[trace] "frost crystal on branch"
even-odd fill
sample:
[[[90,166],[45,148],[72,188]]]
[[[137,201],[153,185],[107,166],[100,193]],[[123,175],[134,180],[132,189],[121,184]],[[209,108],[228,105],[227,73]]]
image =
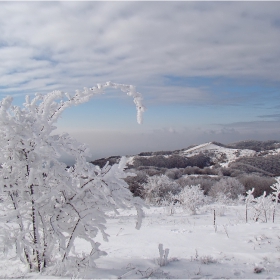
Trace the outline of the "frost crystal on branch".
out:
[[[86,158],[89,150],[87,146],[78,142],[66,133],[60,135],[51,133],[57,128],[53,125],[66,108],[89,101],[92,97],[103,92],[107,88],[114,88],[119,89],[133,97],[137,110],[137,119],[140,124],[144,110],[141,96],[133,86],[118,84],[108,82],[82,91],[76,91],[75,96],[59,91],[54,91],[46,95],[37,94],[32,100],[28,95],[22,108],[17,106],[12,106],[12,97],[5,97],[0,104],[0,194],[3,201],[0,205],[0,217],[4,224],[0,231],[0,237],[7,248],[13,248],[14,243],[18,258],[27,265],[31,271],[43,271],[48,270],[56,274],[69,276],[81,273],[84,268],[95,267],[94,260],[106,253],[99,250],[100,244],[93,241],[98,232],[102,233],[104,241],[108,239],[106,232],[106,212],[112,210],[118,213],[117,209],[135,207],[137,211],[137,222],[136,229],[140,228],[143,215],[141,199],[133,197],[126,183],[123,179],[132,175],[125,172],[126,164],[126,159],[122,158],[119,164],[111,166],[107,164],[102,169],[87,162]],[[75,242],[76,238],[84,239],[90,246],[88,252],[76,253],[75,248]],[[59,160],[61,152],[75,157],[75,165],[69,168]]]

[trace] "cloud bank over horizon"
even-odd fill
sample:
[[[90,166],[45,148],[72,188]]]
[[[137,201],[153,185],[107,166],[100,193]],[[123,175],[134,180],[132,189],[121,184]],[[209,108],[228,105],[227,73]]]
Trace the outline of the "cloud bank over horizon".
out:
[[[127,154],[139,151],[183,148],[189,145],[209,141],[230,142],[247,139],[265,140],[272,139],[280,139],[279,119],[280,99],[280,2],[141,2],[71,2],[0,2],[0,96],[12,95],[16,105],[22,104],[25,94],[46,93],[56,89],[72,93],[79,89],[108,81],[135,85],[138,91],[142,93],[148,109],[144,116],[144,124],[138,127],[135,120],[135,110],[129,98],[114,91],[110,91],[104,96],[98,97],[82,107],[69,110],[59,122],[58,129],[68,131],[90,145],[96,157],[104,155],[120,153]],[[94,145],[92,139],[98,139]]]

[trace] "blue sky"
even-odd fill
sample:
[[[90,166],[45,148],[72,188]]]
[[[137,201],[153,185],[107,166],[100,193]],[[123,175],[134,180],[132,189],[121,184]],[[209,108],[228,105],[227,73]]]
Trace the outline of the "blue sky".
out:
[[[261,140],[280,139],[280,2],[210,2],[183,2],[153,2],[143,1],[85,2],[64,1],[60,2],[0,2],[0,98],[12,95],[17,106],[22,103],[26,94],[47,93],[56,89],[74,93],[76,89],[80,89],[108,81],[135,85],[138,91],[142,93],[147,110],[144,114],[144,122],[139,126],[136,121],[136,111],[132,100],[121,92],[110,91],[93,99],[88,103],[68,110],[58,122],[58,132],[66,131],[90,146],[93,152],[93,158],[115,155],[127,155],[147,151],[179,149],[209,141],[217,141],[227,143],[249,139]]]

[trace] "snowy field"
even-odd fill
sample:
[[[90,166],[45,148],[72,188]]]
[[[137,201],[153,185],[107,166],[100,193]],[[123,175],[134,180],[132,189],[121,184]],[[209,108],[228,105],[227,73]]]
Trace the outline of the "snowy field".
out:
[[[251,221],[245,224],[245,205],[234,206],[208,205],[201,209],[200,213],[196,215],[189,215],[178,208],[175,214],[169,215],[167,209],[163,207],[153,207],[145,210],[146,216],[140,230],[135,230],[135,212],[131,210],[121,211],[119,216],[111,215],[107,223],[107,231],[110,235],[109,242],[104,242],[99,234],[97,239],[101,244],[100,249],[105,251],[109,254],[100,258],[96,261],[97,266],[95,270],[87,271],[81,278],[114,279],[141,279],[145,278],[156,279],[176,279],[225,278],[270,279],[280,278],[280,215],[276,217],[275,224],[271,220],[267,223]],[[47,276],[43,274],[31,273],[25,273],[24,268],[19,261],[15,260],[11,254],[0,258],[0,278],[30,278],[57,279],[57,277]],[[164,251],[167,247],[169,251],[166,265],[160,266],[159,262],[159,244],[163,245]],[[84,241],[76,243],[76,251],[83,252],[89,248]],[[216,212],[216,228],[213,223],[213,211],[214,207]]]

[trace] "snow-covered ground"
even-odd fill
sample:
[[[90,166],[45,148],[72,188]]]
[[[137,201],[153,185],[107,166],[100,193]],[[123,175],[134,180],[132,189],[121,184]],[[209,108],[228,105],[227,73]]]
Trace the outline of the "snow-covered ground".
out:
[[[280,212],[276,218],[275,223],[252,222],[245,224],[245,205],[236,206],[208,205],[203,208],[199,215],[192,215],[185,213],[179,208],[175,214],[169,216],[165,207],[153,207],[145,210],[146,215],[141,230],[135,230],[135,212],[131,210],[121,211],[119,216],[111,215],[107,223],[107,231],[110,235],[109,242],[104,242],[99,234],[97,238],[101,244],[100,249],[105,251],[109,254],[96,260],[97,268],[88,272],[80,278],[110,279],[173,278],[177,279],[224,278],[262,278],[280,278]],[[0,258],[0,278],[18,277],[31,278],[59,278],[48,276],[22,272],[23,267],[18,260],[13,259],[12,255]],[[164,266],[160,266],[157,261],[159,257],[158,245],[163,243],[163,249],[169,248],[168,263]],[[76,244],[76,251],[86,251],[88,247],[86,242],[81,241]],[[213,224],[213,208],[216,208],[216,229]]]

